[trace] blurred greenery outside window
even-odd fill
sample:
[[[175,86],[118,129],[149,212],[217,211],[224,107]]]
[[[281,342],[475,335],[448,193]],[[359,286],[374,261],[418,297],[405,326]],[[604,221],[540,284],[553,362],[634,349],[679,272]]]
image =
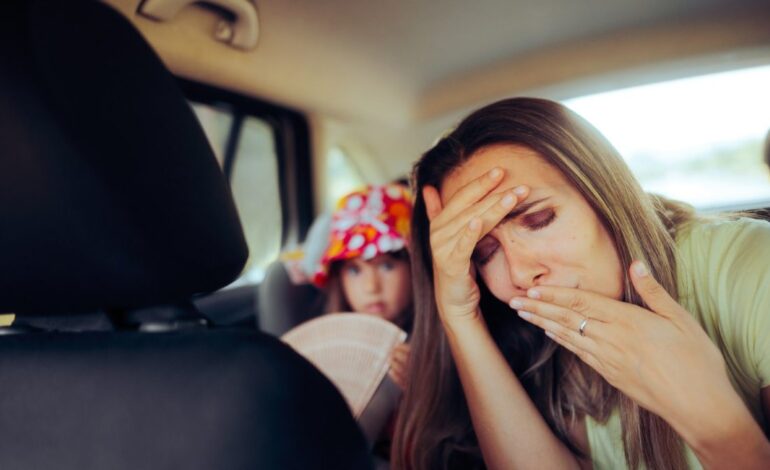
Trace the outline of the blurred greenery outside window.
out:
[[[324,206],[327,211],[333,210],[338,200],[342,197],[354,190],[364,185],[365,181],[357,167],[347,153],[340,146],[334,146],[329,150],[326,160],[326,176],[328,184]]]
[[[565,104],[577,112],[599,129],[619,151],[646,191],[652,192],[689,203],[702,211],[756,207],[770,204],[770,172],[763,162],[763,143],[770,126],[770,65],[641,86],[567,100]]]
[[[281,243],[282,217],[280,195],[278,184],[278,164],[273,129],[267,121],[253,116],[245,116],[241,122],[230,174],[230,184],[236,207],[240,217],[250,254],[241,276],[231,286],[261,282],[268,264],[277,258]],[[229,109],[210,106],[198,103],[190,103],[205,132],[221,167],[224,167],[224,156],[233,127],[234,117]]]

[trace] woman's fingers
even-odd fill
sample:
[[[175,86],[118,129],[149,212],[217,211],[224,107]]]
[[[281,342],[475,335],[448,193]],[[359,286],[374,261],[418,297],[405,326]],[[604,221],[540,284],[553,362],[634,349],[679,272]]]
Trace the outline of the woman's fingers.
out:
[[[515,206],[525,199],[529,192],[529,188],[525,186],[518,186],[512,190],[506,191],[495,195],[494,203],[484,210],[478,216],[482,222],[482,236],[486,235],[506,217]]]
[[[474,210],[469,211],[470,220],[465,224],[466,217],[461,217],[443,230],[444,234],[436,234],[436,238],[440,239],[442,235],[449,238],[453,237],[453,232],[458,231],[457,241],[451,252],[453,259],[461,260],[470,264],[470,259],[477,243],[488,233],[514,208],[518,201],[516,195],[513,191],[488,197],[494,202],[478,208],[480,202]]]
[[[581,360],[600,374],[604,376],[605,372],[602,363],[597,359],[596,351],[590,351],[576,344],[568,334],[557,333],[555,332],[547,331],[544,333],[553,340],[573,353]]]
[[[470,266],[470,257],[478,241],[481,237],[481,232],[483,225],[480,219],[474,217],[459,235],[458,239],[449,254],[449,258],[455,263],[459,263],[464,266]]]
[[[522,309],[518,310],[518,315],[523,319],[541,328],[547,332],[557,334],[575,346],[590,352],[595,352],[597,341],[602,341],[608,333],[610,326],[598,320],[587,317],[562,317],[551,312],[545,313],[542,305],[541,308],[534,308],[531,310],[539,310],[538,313]],[[581,335],[581,326],[583,331]]]
[[[423,199],[426,207],[426,211],[429,221],[433,221],[441,212],[442,206],[439,193],[435,187],[426,185],[423,189]]]
[[[671,318],[685,311],[656,280],[650,273],[646,265],[642,262],[637,260],[632,263],[629,269],[630,278],[635,289],[639,294],[650,309],[654,312],[666,318]]]
[[[499,185],[503,178],[504,172],[501,168],[494,168],[489,172],[471,181],[456,191],[449,200],[444,203],[439,215],[430,221],[443,225],[447,222],[452,220],[471,206],[481,200],[495,188]],[[423,190],[423,198],[426,194]],[[426,207],[429,202],[426,200]]]
[[[530,302],[537,302],[554,305],[562,308],[560,312],[572,311],[580,318],[587,317],[594,318],[604,322],[612,322],[618,314],[617,301],[607,297],[587,291],[575,288],[548,286],[538,286],[528,289],[526,298],[517,297],[511,300],[510,304],[512,308],[517,308],[513,305],[525,304],[529,305]]]
[[[584,362],[601,374],[604,373],[601,362],[596,358],[601,357],[601,347],[594,338],[602,338],[606,333],[607,325],[592,319],[580,319],[580,323],[566,325],[559,321],[553,320],[544,315],[540,315],[520,309],[517,314],[523,319],[543,329],[546,335],[573,353]],[[583,336],[579,333],[581,322],[585,320]]]
[[[469,227],[476,219],[480,223],[479,230],[472,229],[473,233],[477,235],[471,248],[475,247],[475,243],[488,233],[502,221],[521,200],[525,199],[528,194],[528,188],[523,185],[512,190],[489,195],[469,208],[464,212],[453,219],[448,221],[442,227],[438,224],[432,228],[431,238],[433,246],[439,246],[445,244],[450,240],[460,237],[467,233]],[[471,251],[464,251],[461,256],[470,256]]]

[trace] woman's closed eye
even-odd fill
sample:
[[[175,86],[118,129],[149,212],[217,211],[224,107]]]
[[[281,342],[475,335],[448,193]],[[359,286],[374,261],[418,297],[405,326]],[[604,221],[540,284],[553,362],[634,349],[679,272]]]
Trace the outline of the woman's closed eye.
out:
[[[534,231],[539,230],[549,225],[554,221],[556,216],[555,212],[551,207],[531,213],[520,216],[519,223],[529,230]],[[499,243],[490,238],[486,238],[479,243],[473,253],[472,259],[477,266],[481,267],[488,263],[497,252],[499,248]]]
[[[539,230],[549,225],[555,218],[555,210],[548,208],[533,213],[524,215],[522,218],[521,223],[530,230]]]

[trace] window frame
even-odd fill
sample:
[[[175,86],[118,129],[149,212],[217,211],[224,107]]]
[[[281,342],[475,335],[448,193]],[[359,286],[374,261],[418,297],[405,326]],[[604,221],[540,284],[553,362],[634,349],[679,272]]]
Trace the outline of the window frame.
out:
[[[266,101],[250,97],[184,78],[177,77],[180,87],[188,100],[217,108],[224,108],[232,113],[233,118],[224,149],[223,171],[229,183],[232,174],[243,124],[247,117],[252,116],[267,122],[272,129],[277,160],[279,197],[282,217],[281,248],[299,244],[304,238],[313,220],[313,167],[309,125],[306,116],[301,112]]]

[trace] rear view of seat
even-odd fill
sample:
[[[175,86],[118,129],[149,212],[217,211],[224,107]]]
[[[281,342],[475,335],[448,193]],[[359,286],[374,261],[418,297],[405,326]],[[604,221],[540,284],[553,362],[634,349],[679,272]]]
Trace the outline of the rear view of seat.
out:
[[[323,299],[320,291],[310,283],[301,283],[297,284],[292,281],[283,260],[276,260],[267,267],[265,276],[258,289],[258,325],[263,332],[279,337],[294,327],[321,314],[322,307],[321,303]]]
[[[0,267],[0,312],[15,312],[19,321],[37,316],[79,316],[95,311],[109,312],[114,320],[131,311],[165,305],[189,305],[192,295],[213,291],[236,278],[248,255],[231,195],[201,129],[173,79],[153,51],[125,19],[105,5],[96,1],[8,0],[0,12]],[[0,469],[248,469],[367,468],[370,464],[366,443],[339,393],[317,370],[280,342],[265,334],[192,328],[162,333],[113,331],[71,333],[37,332],[0,335]]]

